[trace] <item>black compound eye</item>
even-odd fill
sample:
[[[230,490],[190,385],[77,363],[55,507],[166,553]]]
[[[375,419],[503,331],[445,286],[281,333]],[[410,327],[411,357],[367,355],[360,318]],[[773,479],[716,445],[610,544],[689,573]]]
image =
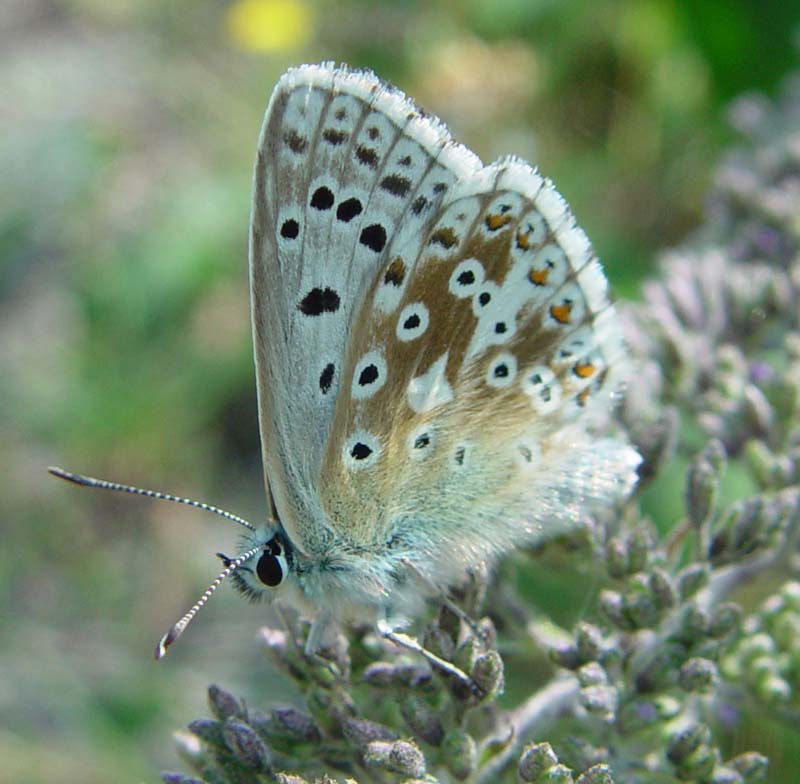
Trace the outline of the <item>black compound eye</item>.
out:
[[[256,566],[256,572],[261,582],[266,585],[272,587],[278,586],[282,581],[284,577],[284,568],[283,559],[269,551],[265,551],[260,557]]]

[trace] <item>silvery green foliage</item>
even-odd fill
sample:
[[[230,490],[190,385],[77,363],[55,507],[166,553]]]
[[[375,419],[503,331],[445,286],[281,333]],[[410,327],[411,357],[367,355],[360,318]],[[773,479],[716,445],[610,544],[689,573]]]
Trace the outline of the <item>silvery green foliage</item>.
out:
[[[800,584],[797,580],[800,495],[800,77],[788,85],[778,106],[751,96],[733,106],[732,121],[747,140],[720,165],[705,228],[689,244],[665,255],[656,278],[645,286],[643,303],[624,309],[635,368],[620,420],[643,455],[641,493],[679,456],[688,457],[683,515],[662,533],[639,512],[638,496],[606,519],[593,520],[567,542],[576,577],[587,574],[598,590],[585,619],[569,632],[532,613],[502,576],[489,585],[479,574],[453,599],[476,623],[469,625],[446,605],[435,610],[419,642],[460,671],[461,677],[393,647],[370,629],[352,631],[317,658],[304,654],[305,627],[261,630],[261,643],[276,668],[296,684],[303,701],[295,706],[251,706],[214,686],[209,691],[211,717],[192,722],[179,741],[179,753],[193,774],[165,774],[164,781],[238,784],[267,781],[295,784],[313,780],[487,782],[610,784],[614,782],[689,782],[739,784],[766,780],[768,761],[757,750],[730,755],[730,729],[719,718],[735,708],[796,724],[800,709]],[[530,692],[499,704],[506,670],[529,673]],[[722,477],[735,466],[755,490],[752,494],[721,493]],[[769,586],[753,601],[753,584]],[[739,589],[751,585],[746,605]]]

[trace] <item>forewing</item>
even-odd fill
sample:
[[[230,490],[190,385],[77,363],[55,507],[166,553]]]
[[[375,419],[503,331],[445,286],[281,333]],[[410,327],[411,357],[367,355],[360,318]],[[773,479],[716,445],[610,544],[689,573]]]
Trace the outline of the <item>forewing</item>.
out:
[[[323,65],[291,69],[277,84],[266,113],[256,160],[250,243],[251,294],[260,420],[265,476],[279,514],[296,547],[309,552],[319,551],[331,528],[318,494],[323,453],[341,391],[350,389],[350,378],[343,375],[346,349],[358,313],[377,273],[386,266],[388,243],[414,244],[452,184],[479,168],[480,162],[464,148],[454,144],[441,123],[428,119],[400,93],[370,74]]]
[[[606,297],[606,280],[588,241],[557,191],[525,163],[511,159],[471,172],[451,189],[422,234],[412,238],[401,228],[355,322],[323,469],[323,502],[329,519],[343,537],[372,547],[397,546],[441,577],[441,571],[574,522],[592,499],[608,500],[631,486],[637,458],[632,449],[594,434],[593,426],[607,419],[625,358],[616,316]]]

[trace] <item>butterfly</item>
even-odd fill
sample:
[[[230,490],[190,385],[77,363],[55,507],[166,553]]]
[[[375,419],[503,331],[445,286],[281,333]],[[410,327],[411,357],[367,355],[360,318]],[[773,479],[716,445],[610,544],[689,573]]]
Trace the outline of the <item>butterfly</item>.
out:
[[[316,619],[311,636],[317,641],[331,620],[413,612],[428,586],[444,590],[473,568],[489,564],[513,548],[561,533],[595,506],[615,503],[633,488],[639,456],[627,443],[602,435],[627,370],[619,317],[607,297],[607,280],[587,238],[553,185],[522,160],[509,156],[485,166],[475,154],[453,140],[443,123],[372,73],[326,63],[290,69],[277,83],[267,109],[256,156],[250,232],[250,281],[259,421],[270,518],[257,526],[224,512],[247,529],[239,552],[200,599],[160,642],[155,654],[161,656],[227,576],[249,598],[267,597],[296,606]],[[65,479],[181,500],[174,497],[55,471]]]

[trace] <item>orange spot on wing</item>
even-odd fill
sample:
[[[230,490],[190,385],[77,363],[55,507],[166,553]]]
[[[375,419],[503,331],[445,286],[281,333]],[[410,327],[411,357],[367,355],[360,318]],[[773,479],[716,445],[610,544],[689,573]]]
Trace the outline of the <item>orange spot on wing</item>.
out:
[[[590,391],[590,387],[587,387],[579,393],[576,397],[576,401],[579,406],[583,407],[586,405],[589,395]]]
[[[550,309],[550,314],[555,320],[561,324],[565,324],[569,323],[570,313],[571,315],[572,304],[568,302],[565,302],[559,305],[553,305]]]
[[[530,239],[532,232],[524,232],[519,228],[516,234],[516,241],[517,247],[524,251],[529,250],[531,247]]]
[[[495,231],[500,229],[509,224],[513,219],[512,215],[491,214],[487,216],[485,221],[486,225],[490,231]]]
[[[444,227],[435,231],[431,236],[428,244],[438,244],[448,250],[457,244],[459,240],[454,230],[449,227]]]
[[[578,361],[573,368],[575,375],[581,378],[590,378],[596,371],[595,366],[589,362],[582,363]]]
[[[549,272],[549,268],[547,267],[539,269],[532,268],[527,275],[530,282],[537,286],[543,286],[547,284]]]
[[[405,275],[405,264],[402,258],[398,256],[389,265],[384,276],[384,284],[391,284],[399,287],[403,282]]]

